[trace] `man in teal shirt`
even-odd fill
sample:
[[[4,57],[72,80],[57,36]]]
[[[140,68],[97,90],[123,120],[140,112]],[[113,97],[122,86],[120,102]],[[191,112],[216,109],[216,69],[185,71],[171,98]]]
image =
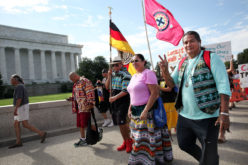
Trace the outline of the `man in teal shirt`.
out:
[[[202,165],[219,165],[219,160],[217,144],[219,128],[225,130],[229,130],[230,123],[228,109],[229,97],[231,94],[228,78],[224,64],[216,54],[210,52],[208,56],[210,61],[208,66],[205,56],[206,51],[201,46],[201,40],[199,34],[194,31],[188,31],[183,37],[183,43],[187,56],[175,69],[171,76],[168,71],[168,63],[165,57],[164,58],[160,57],[161,61],[160,66],[168,86],[172,88],[177,84],[179,88],[179,92],[176,104],[176,107],[179,113],[177,128],[177,135],[178,143],[180,148],[194,157]],[[196,139],[198,139],[202,145],[200,148],[196,143]]]

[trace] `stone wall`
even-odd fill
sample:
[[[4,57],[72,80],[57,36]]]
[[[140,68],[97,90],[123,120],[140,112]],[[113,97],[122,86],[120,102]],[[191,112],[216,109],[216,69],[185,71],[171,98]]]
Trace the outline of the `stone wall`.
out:
[[[56,102],[51,102],[31,103],[30,106],[30,116],[29,123],[38,128],[42,130],[49,131],[60,129],[65,129],[73,127],[77,128],[76,127],[76,114],[72,114],[71,105],[71,103],[67,101],[54,101]],[[1,106],[0,109],[0,141],[4,139],[6,139],[15,138],[15,134],[13,125],[14,123],[14,118],[13,113],[14,111],[13,106]],[[21,128],[22,132],[22,137],[31,133],[28,129]],[[100,114],[99,114],[97,110],[95,110],[96,117],[97,121],[101,120],[102,118]]]
[[[59,84],[39,84],[29,85],[25,85],[26,88],[28,92],[29,96],[37,96],[51,94],[57,94],[62,92],[61,88],[62,84],[58,83]]]

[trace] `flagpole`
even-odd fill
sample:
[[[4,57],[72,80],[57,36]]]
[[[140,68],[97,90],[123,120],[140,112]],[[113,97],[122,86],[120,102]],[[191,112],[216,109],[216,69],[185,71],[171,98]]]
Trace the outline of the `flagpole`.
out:
[[[111,44],[112,46],[111,39],[109,38],[110,53],[110,57],[109,70],[111,69],[112,57],[112,48]],[[110,78],[110,98],[112,95],[112,75]],[[111,11],[112,7],[108,7],[109,9],[109,13],[110,21],[112,21],[111,14],[113,13]],[[109,37],[111,37],[110,31],[109,32]],[[109,28],[110,30],[110,25],[109,24]]]
[[[145,17],[144,7],[143,0],[141,0],[142,4],[143,15],[144,23],[145,28],[146,36],[148,47],[150,58],[151,63],[152,67],[153,72],[155,70],[154,67],[152,59],[151,51],[148,37],[147,28],[146,24]]]

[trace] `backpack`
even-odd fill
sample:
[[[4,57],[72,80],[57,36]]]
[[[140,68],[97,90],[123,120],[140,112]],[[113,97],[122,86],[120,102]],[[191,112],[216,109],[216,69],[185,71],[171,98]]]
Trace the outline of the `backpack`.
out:
[[[211,72],[210,56],[210,51],[208,51],[204,50],[203,57],[204,61]],[[184,57],[179,63],[178,71],[180,71],[180,69],[182,65],[186,59],[188,57]]]

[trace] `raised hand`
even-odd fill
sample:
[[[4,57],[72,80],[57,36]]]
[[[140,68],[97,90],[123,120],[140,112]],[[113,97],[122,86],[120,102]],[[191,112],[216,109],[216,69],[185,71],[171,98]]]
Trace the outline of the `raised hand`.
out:
[[[163,58],[159,55],[160,60],[159,64],[160,70],[161,70],[163,74],[167,74],[169,72],[168,69],[168,62],[166,58],[165,53],[163,56],[165,57]]]

